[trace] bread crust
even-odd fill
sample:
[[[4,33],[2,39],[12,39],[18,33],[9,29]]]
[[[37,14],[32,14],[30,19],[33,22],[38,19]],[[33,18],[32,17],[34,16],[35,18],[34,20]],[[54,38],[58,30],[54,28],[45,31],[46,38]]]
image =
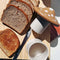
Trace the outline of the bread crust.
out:
[[[28,0],[32,3],[33,7],[34,5],[31,0]],[[38,6],[38,4],[35,5]],[[38,0],[38,1],[39,1],[40,0]]]
[[[3,12],[8,8],[8,7],[12,6],[16,8],[22,12],[25,16],[27,20],[26,26],[24,28],[21,32],[16,31],[16,30],[7,24],[6,25],[14,30],[20,34],[23,32],[29,22],[28,17],[25,12],[21,9],[13,5],[8,5],[7,7]],[[2,21],[2,18],[4,14],[5,13],[3,13],[1,19]],[[5,24],[3,21],[1,22]]]
[[[17,0],[15,1],[19,1],[24,3],[30,7],[33,14],[33,9],[32,8],[29,4],[22,0]],[[12,0],[10,0],[8,5],[9,5]],[[32,5],[33,5],[33,4],[32,3]]]
[[[27,3],[21,0],[15,0],[23,3],[24,3],[29,6],[33,14],[33,12],[32,7]]]
[[[34,12],[34,8],[33,10],[34,5],[32,4],[30,0],[28,0],[31,4],[32,12]],[[31,5],[23,0],[21,0],[19,1],[23,1],[29,5]]]
[[[31,11],[32,14],[30,15],[33,15],[33,12],[31,6],[27,3],[23,1],[19,0],[15,0],[22,3],[23,3],[29,7]],[[22,9],[20,9],[24,11],[28,18],[29,20],[28,19],[29,23],[31,20],[28,16],[30,16]],[[11,4],[15,6],[17,5]],[[19,8],[18,5],[17,7]],[[10,3],[9,5],[11,5]],[[31,16],[31,18],[32,18],[32,17]]]
[[[18,39],[17,35],[11,29],[5,29],[4,31],[1,31],[0,38],[1,39],[0,42],[2,45],[0,45],[1,48],[3,51],[8,56],[10,56],[16,52],[20,45],[19,39]],[[8,52],[5,52],[5,51],[8,51]],[[4,47],[2,48],[2,47]],[[16,44],[16,45],[15,44]],[[1,46],[2,46],[2,47]],[[5,50],[4,50],[5,49]],[[9,52],[9,53],[8,53]],[[8,54],[7,53],[8,53]]]

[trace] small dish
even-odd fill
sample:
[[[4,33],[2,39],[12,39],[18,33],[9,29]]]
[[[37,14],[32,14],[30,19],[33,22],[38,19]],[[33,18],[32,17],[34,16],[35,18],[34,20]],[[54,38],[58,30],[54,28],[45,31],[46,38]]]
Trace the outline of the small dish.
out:
[[[31,60],[46,60],[48,56],[48,50],[47,46],[43,43],[42,44],[41,40],[37,39],[33,39],[28,42],[26,47],[28,47],[26,49]]]

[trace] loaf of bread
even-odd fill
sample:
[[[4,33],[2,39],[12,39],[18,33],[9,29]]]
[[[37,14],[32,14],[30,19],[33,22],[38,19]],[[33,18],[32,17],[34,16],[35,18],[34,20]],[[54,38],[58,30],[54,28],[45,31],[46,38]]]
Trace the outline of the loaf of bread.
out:
[[[20,0],[23,1],[29,4],[32,8],[33,12],[34,12],[33,6],[34,7],[30,0]]]
[[[41,0],[30,0],[33,5],[34,6],[38,6],[40,1]]]
[[[11,30],[9,29],[5,29],[5,30],[0,32],[0,47],[2,50],[7,56],[11,56],[12,54],[16,52],[19,47],[20,43],[18,38],[15,33]]]
[[[32,7],[31,9],[30,5],[23,1],[18,0],[16,1],[17,0],[13,0],[9,3],[16,6],[23,10],[27,15],[29,20],[30,21],[32,17],[33,13],[32,15]]]
[[[23,12],[25,11],[23,11],[17,7],[13,5],[9,5],[4,11],[4,12],[1,19],[3,23],[7,25],[12,28],[19,33],[22,33],[28,23],[28,18],[26,14]]]
[[[33,7],[34,6],[38,6],[40,0],[22,0],[24,1],[31,5],[32,9]]]

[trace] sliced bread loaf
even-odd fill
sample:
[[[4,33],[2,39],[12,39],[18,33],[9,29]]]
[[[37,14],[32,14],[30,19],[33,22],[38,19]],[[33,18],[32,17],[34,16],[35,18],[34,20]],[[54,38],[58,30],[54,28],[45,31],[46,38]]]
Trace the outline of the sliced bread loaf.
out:
[[[40,1],[41,0],[30,0],[31,2],[34,6],[38,6]]]
[[[29,20],[30,21],[32,17],[32,10],[30,6],[30,5],[23,1],[17,0],[19,1],[14,0],[9,3],[12,4],[18,7],[24,11],[27,15]]]
[[[7,29],[3,31],[0,33],[0,47],[4,52],[7,56],[11,56],[14,52],[15,53],[19,46],[20,45],[19,40],[15,33],[11,30],[9,29]]]
[[[17,7],[13,5],[11,5],[7,7],[6,10],[5,9],[1,19],[3,23],[7,25],[12,28],[19,33],[22,33],[28,23],[28,18],[26,14],[20,9]]]
[[[34,12],[33,5],[30,0],[20,0],[23,1],[29,4],[32,8],[33,12]]]

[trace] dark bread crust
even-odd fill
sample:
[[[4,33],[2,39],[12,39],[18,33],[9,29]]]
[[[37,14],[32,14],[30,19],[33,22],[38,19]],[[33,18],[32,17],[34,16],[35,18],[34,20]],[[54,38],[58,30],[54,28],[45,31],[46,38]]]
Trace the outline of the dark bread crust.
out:
[[[12,27],[7,24],[6,25],[8,26],[20,34],[23,32],[27,25],[29,21],[27,16],[23,10],[13,5],[8,5],[7,8],[11,6],[15,7],[16,8],[22,12],[25,16],[27,21],[26,24],[26,25],[22,31],[20,32],[17,31]],[[3,12],[1,19],[1,21],[4,14]],[[4,22],[2,20],[2,23],[6,24]],[[4,12],[6,10],[5,8]]]
[[[10,56],[16,52],[19,47],[20,43],[18,38],[16,34],[11,30],[10,29],[6,29],[3,31],[1,31],[0,38],[0,44],[1,42],[0,46],[1,48],[7,56]]]

